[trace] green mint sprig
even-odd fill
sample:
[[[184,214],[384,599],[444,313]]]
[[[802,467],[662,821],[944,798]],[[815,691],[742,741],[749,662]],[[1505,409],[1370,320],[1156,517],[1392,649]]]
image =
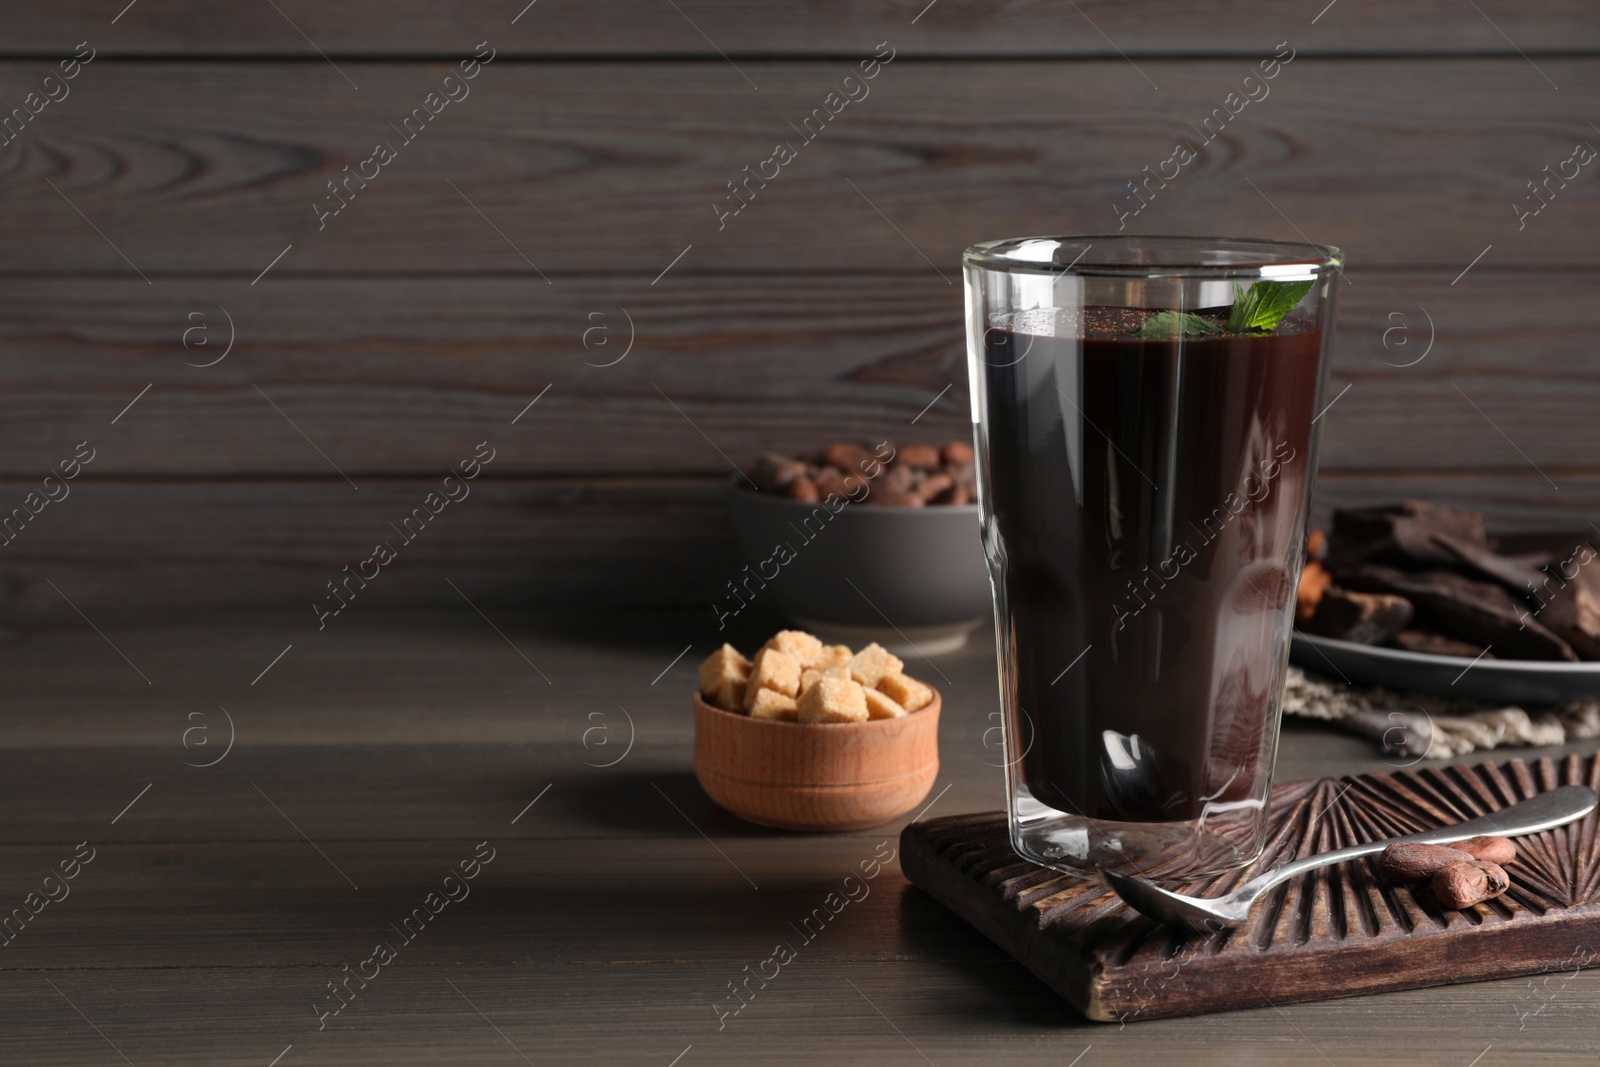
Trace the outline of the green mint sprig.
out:
[[[1203,317],[1191,313],[1165,310],[1153,314],[1142,323],[1139,330],[1139,336],[1144,339],[1169,340],[1178,337],[1199,337],[1219,335],[1222,329]]]
[[[1228,333],[1252,333],[1271,332],[1311,289],[1314,281],[1294,282],[1263,281],[1254,282],[1248,290],[1234,284],[1234,300],[1227,326]]]
[[[1150,315],[1140,326],[1138,334],[1142,339],[1168,340],[1217,336],[1225,333],[1239,335],[1271,333],[1311,289],[1314,281],[1282,282],[1264,280],[1253,283],[1248,290],[1234,284],[1234,300],[1226,326],[1220,327],[1208,319],[1193,313],[1165,310]]]

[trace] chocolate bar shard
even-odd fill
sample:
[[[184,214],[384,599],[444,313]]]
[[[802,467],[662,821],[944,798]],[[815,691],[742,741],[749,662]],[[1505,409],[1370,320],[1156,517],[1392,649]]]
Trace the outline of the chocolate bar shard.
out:
[[[1403,596],[1355,592],[1332,586],[1325,591],[1309,618],[1301,621],[1301,628],[1307,632],[1336,639],[1366,644],[1380,644],[1402,629],[1414,616],[1413,605]]]
[[[1577,661],[1578,657],[1568,643],[1540,623],[1529,610],[1499,586],[1445,570],[1404,572],[1391,567],[1368,565],[1334,573],[1341,586],[1359,591],[1393,594],[1407,598],[1415,606],[1417,622],[1430,629],[1489,646],[1502,658]]]
[[[1600,660],[1600,575],[1592,565],[1596,557],[1595,549],[1586,544],[1580,544],[1570,553],[1552,561],[1539,586],[1529,593],[1539,605],[1534,614],[1540,623],[1569,643],[1584,660]]]
[[[1436,655],[1478,658],[1486,660],[1495,659],[1493,652],[1486,652],[1484,647],[1443,635],[1415,629],[1402,629],[1389,640],[1391,644],[1406,651]]]
[[[1541,567],[1527,556],[1515,557],[1500,555],[1483,546],[1449,533],[1433,534],[1433,540],[1468,568],[1489,579],[1498,582],[1517,595],[1527,597],[1547,578]]]
[[[1369,563],[1419,567],[1460,565],[1460,556],[1436,540],[1440,535],[1487,552],[1490,548],[1482,514],[1442,507],[1418,501],[1406,501],[1394,505],[1334,511],[1327,564],[1336,571]]]

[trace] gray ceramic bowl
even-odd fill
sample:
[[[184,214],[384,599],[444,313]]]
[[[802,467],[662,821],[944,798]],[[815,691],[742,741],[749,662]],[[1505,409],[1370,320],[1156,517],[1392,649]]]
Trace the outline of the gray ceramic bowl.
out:
[[[768,598],[797,624],[826,639],[858,646],[875,640],[898,654],[935,655],[960,649],[971,632],[992,619],[991,593],[981,545],[977,505],[910,508],[847,503],[835,514],[822,504],[806,504],[735,485],[728,500],[736,534],[748,566],[734,582],[748,602]],[[717,601],[726,611],[738,608],[740,601],[724,586]]]

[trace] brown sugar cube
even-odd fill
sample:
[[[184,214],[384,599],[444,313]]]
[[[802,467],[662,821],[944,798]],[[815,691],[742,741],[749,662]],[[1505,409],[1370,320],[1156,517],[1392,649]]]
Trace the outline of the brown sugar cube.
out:
[[[826,668],[806,668],[801,671],[800,690],[802,694],[819,680],[824,677],[833,677],[849,680],[850,676],[847,668],[841,667],[830,667]]]
[[[908,713],[904,707],[885,694],[875,689],[864,689],[863,693],[869,718],[874,720],[905,717]]]
[[[725,644],[701,664],[699,671],[700,692],[704,698],[714,705],[725,710],[739,711],[751,668],[750,662],[731,645]]]
[[[849,662],[851,677],[860,684],[868,688],[875,688],[879,680],[887,675],[902,673],[904,663],[875,642],[868,645],[853,656]]]
[[[755,695],[750,703],[749,714],[750,718],[794,722],[798,721],[797,703],[795,699],[773,690],[762,688],[754,691]]]
[[[823,657],[824,646],[820,640],[811,634],[803,631],[785,630],[778,632],[763,645],[759,651],[774,649],[787,655],[803,668],[816,666]]]
[[[854,652],[846,645],[824,645],[820,656],[816,662],[806,666],[812,666],[818,669],[839,668],[847,668]]]
[[[739,680],[729,679],[722,683],[714,694],[705,699],[714,706],[730,712],[743,713],[743,702],[746,692],[747,680]]]
[[[761,689],[769,689],[791,698],[799,694],[800,670],[799,664],[791,657],[776,649],[767,648],[758,653],[753,664],[745,695],[745,709],[750,710]]]
[[[851,680],[824,676],[803,693],[798,703],[798,718],[801,723],[842,723],[867,721],[869,715],[863,688]]]
[[[918,711],[932,703],[934,695],[933,690],[922,682],[900,673],[894,673],[881,678],[874,688],[899,704],[909,712]]]
[[[704,695],[708,696],[714,693],[723,682],[731,678],[741,681],[747,679],[751,668],[751,663],[736,649],[725,643],[702,662],[699,668],[700,691]]]

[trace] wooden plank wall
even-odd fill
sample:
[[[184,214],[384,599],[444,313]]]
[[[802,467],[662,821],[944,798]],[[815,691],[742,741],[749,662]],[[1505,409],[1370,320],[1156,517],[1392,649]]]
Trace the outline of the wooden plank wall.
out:
[[[453,601],[448,578],[481,602],[707,600],[735,566],[720,497],[732,459],[849,436],[938,440],[966,434],[958,253],[973,241],[1027,233],[1116,231],[1130,181],[1142,178],[1276,51],[1294,56],[1189,167],[1125,224],[1133,232],[1223,233],[1336,242],[1349,253],[1330,408],[1318,505],[1415,495],[1487,508],[1504,528],[1584,527],[1600,513],[1599,380],[1591,354],[1600,163],[1530,193],[1582,143],[1600,145],[1600,10],[1590,0],[1141,2],[1025,0],[694,0],[200,3],[182,0],[17,0],[0,7],[0,114],[50,93],[0,153],[0,510],[10,510],[87,440],[95,459],[0,552],[0,594],[8,611],[155,609],[238,603],[308,604],[484,440],[496,453],[472,492],[414,542],[373,600]],[[795,129],[874,52],[894,59],[810,142]],[[474,51],[494,57],[410,142],[395,130]],[[727,187],[782,142],[799,145],[794,159],[733,217]],[[328,185],[361,165],[381,140],[397,149],[335,217]],[[94,57],[68,82],[44,80],[74,53]]]

